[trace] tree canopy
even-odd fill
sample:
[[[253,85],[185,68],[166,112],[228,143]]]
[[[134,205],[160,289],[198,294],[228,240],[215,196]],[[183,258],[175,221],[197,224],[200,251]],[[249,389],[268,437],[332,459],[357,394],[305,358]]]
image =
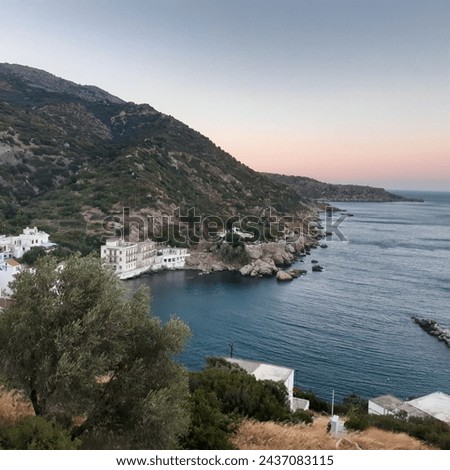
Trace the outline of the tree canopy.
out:
[[[14,304],[0,315],[0,373],[10,387],[23,390],[32,402],[35,414],[70,426],[72,438],[81,437],[93,447],[102,448],[164,449],[177,447],[179,439],[188,429],[189,414],[186,410],[189,396],[187,372],[172,358],[182,350],[189,335],[189,327],[175,318],[164,324],[149,312],[149,294],[142,290],[129,294],[113,273],[103,268],[99,259],[93,255],[85,257],[71,257],[61,268],[53,257],[44,257],[37,260],[36,270],[21,273],[12,285]]]

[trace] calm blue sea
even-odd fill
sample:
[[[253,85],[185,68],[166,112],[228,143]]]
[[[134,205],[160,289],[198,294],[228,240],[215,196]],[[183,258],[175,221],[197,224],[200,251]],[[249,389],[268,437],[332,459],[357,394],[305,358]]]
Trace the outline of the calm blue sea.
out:
[[[425,333],[410,320],[412,315],[435,319],[442,324],[450,327],[450,193],[424,193],[396,192],[425,199],[425,203],[338,203],[339,207],[355,215],[346,219],[341,228],[348,242],[328,241],[328,249],[317,249],[297,267],[308,267],[308,275],[288,283],[277,283],[275,279],[245,279],[240,274],[224,273],[200,276],[195,272],[172,272],[150,276],[127,282],[132,290],[144,284],[152,289],[152,312],[165,321],[175,314],[189,324],[193,333],[186,350],[179,359],[190,369],[201,369],[206,355],[229,355],[228,342],[233,340],[236,357],[278,364],[296,369],[296,384],[329,399],[334,388],[339,399],[352,392],[367,397],[390,393],[402,398],[424,394],[438,390],[450,393],[450,349]],[[311,273],[311,259],[317,259],[325,269],[322,273]]]

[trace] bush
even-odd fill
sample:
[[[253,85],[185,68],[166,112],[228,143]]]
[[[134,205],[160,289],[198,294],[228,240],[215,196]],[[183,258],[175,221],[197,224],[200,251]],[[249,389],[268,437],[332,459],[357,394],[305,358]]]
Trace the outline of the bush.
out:
[[[344,414],[359,413],[363,414],[368,412],[368,401],[360,396],[354,393],[352,393],[344,398],[342,404],[335,404],[335,412],[338,414]]]
[[[310,404],[310,409],[319,413],[323,412],[329,414],[331,411],[331,404],[324,400],[319,398],[312,390],[303,391],[296,387],[295,386],[294,391],[294,396],[298,398],[309,400]]]
[[[29,266],[34,266],[38,259],[46,255],[46,251],[41,247],[37,246],[32,248],[23,255],[21,259],[21,262]]]
[[[80,441],[71,439],[69,431],[60,427],[54,423],[49,421],[42,417],[33,416],[24,418],[19,424],[0,429],[0,449],[9,450],[74,450],[79,448]]]
[[[190,374],[190,388],[192,392],[200,388],[215,393],[221,404],[222,412],[228,414],[238,414],[242,416],[262,421],[284,421],[290,418],[290,411],[287,398],[287,390],[282,382],[259,381],[240,367],[223,359],[211,358],[207,360],[207,366],[202,372]]]
[[[307,413],[300,411],[292,414],[289,408],[286,389],[283,383],[268,381],[258,381],[254,377],[238,366],[220,358],[208,358],[206,368],[200,372],[190,373],[189,380],[189,386],[191,393],[191,424],[189,433],[184,442],[184,447],[190,449],[233,449],[230,438],[242,418],[251,418],[261,421],[273,421],[294,423],[305,422],[311,422],[311,416]]]
[[[432,418],[410,418],[408,419],[397,416],[389,415],[382,416],[357,413],[352,413],[346,423],[347,429],[362,430],[372,426],[387,431],[399,433],[404,433],[421,440],[427,443],[442,449],[450,450],[450,427],[444,423]]]
[[[347,421],[345,423],[346,428],[361,431],[367,429],[369,426],[369,415],[367,414],[360,414],[354,413],[356,414],[351,415]]]
[[[288,421],[288,423],[295,424],[303,423],[308,424],[312,423],[313,419],[312,417],[312,413],[302,410],[298,410],[294,412],[293,412],[290,417]]]
[[[221,404],[215,393],[206,391],[205,389],[199,388],[192,393],[191,398],[191,414],[192,418],[189,432],[183,443],[184,449],[201,450],[230,450],[234,448],[230,440],[231,433],[235,430],[236,421],[221,411]]]

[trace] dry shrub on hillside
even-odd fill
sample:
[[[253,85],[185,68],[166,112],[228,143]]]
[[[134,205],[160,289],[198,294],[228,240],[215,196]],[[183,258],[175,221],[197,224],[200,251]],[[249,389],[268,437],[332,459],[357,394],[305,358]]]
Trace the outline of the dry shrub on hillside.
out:
[[[233,438],[233,444],[238,448],[244,450],[332,450],[337,449],[348,450],[357,449],[374,450],[378,449],[405,450],[421,450],[432,449],[416,439],[404,434],[399,434],[372,428],[362,432],[351,432],[343,437],[336,439],[326,432],[328,421],[327,417],[316,418],[313,425],[287,425],[270,422],[263,423],[245,420]]]

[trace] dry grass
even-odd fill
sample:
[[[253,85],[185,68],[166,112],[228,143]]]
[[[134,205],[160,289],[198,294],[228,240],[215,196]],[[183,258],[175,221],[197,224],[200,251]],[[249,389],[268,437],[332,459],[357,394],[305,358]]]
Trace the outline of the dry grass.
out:
[[[336,439],[326,432],[328,417],[317,417],[312,425],[284,425],[271,422],[263,423],[245,420],[232,440],[237,448],[244,450],[332,450],[336,449],[349,450],[376,450],[380,449],[391,450],[426,450],[432,448],[405,434],[399,434],[371,428],[361,432],[351,432],[343,437]]]
[[[34,415],[34,412],[31,403],[25,398],[21,392],[17,391],[9,391],[0,386],[0,424],[12,424],[25,417]]]

